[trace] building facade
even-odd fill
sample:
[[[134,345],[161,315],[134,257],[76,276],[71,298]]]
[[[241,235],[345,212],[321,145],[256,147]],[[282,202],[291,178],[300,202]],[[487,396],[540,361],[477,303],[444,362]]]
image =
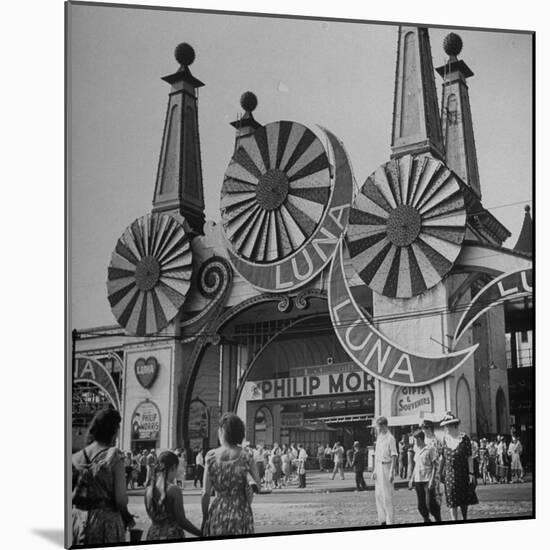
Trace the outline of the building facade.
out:
[[[205,221],[197,90],[204,84],[190,73],[195,54],[186,43],[175,49],[179,70],[163,79],[170,86],[152,212],[132,223],[116,244],[108,271],[108,297],[117,325],[77,331],[73,367],[73,448],[80,447],[84,428],[94,410],[108,402],[122,411],[121,447],[125,449],[216,446],[218,417],[226,411],[235,411],[246,421],[246,439],[253,444],[301,443],[311,450],[333,441],[372,443],[371,419],[384,414],[397,433],[406,432],[424,417],[437,421],[450,409],[461,418],[463,431],[482,437],[533,424],[521,416],[516,378],[508,367],[509,357],[517,357],[518,307],[523,313],[523,327],[532,311],[531,249],[502,246],[511,233],[483,206],[467,81],[474,73],[459,57],[463,41],[453,32],[444,40],[448,61],[434,71],[427,28],[399,26],[390,158],[355,193],[351,165],[342,143],[328,130],[321,136],[296,122],[282,121],[262,124],[255,120],[256,97],[248,91],[240,98],[244,114],[233,123],[236,144],[221,187],[220,222]],[[435,71],[441,76],[442,104],[438,105]],[[519,277],[522,285],[504,286]]]

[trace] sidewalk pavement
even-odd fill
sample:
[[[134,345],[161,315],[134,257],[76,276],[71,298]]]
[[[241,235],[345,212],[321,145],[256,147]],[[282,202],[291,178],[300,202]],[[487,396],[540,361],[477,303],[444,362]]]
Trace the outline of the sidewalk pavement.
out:
[[[345,479],[343,480],[338,476],[333,480],[331,479],[332,473],[315,470],[308,470],[306,474],[306,488],[299,488],[297,479],[289,485],[282,488],[269,491],[262,489],[261,494],[266,494],[270,493],[275,494],[310,493],[327,493],[352,491],[356,491],[354,471],[345,471]],[[197,495],[201,493],[200,487],[194,488],[193,482],[189,480],[185,482],[184,494]],[[374,483],[371,472],[365,472],[364,477],[367,486],[367,490],[374,490]],[[393,484],[396,489],[403,488],[407,488],[408,482],[398,477]],[[144,495],[144,488],[127,491],[129,495]]]
[[[317,470],[308,470],[306,474],[306,488],[299,488],[297,480],[293,481],[290,485],[282,488],[269,491],[262,489],[261,494],[270,494],[325,493],[342,492],[354,492],[356,489],[354,472],[350,471],[345,471],[345,478],[343,481],[338,475],[333,481],[331,478],[332,472],[320,472]],[[201,495],[201,490],[200,486],[194,487],[191,479],[185,482],[184,494],[193,495]],[[398,476],[394,482],[394,489],[408,489],[408,480],[402,479]],[[367,490],[374,490],[374,482],[371,472],[365,472],[364,477],[367,486]],[[145,494],[143,488],[142,488],[127,491],[129,495],[138,496]],[[526,474],[525,478],[525,482],[532,482],[532,474]],[[482,485],[480,480],[478,480],[478,485]]]

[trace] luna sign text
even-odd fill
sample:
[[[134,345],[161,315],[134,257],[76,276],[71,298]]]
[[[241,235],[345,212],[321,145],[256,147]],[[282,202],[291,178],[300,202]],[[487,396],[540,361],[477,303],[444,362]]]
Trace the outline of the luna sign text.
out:
[[[454,337],[454,343],[458,342],[468,329],[480,316],[493,307],[504,302],[526,296],[531,295],[533,291],[533,275],[532,268],[525,268],[512,272],[503,274],[497,277],[480,290],[478,294],[474,297],[458,324]]]
[[[439,356],[424,356],[416,355],[390,341],[383,333],[377,330],[359,307],[351,293],[344,274],[343,251],[343,243],[340,243],[333,259],[330,272],[329,287],[329,309],[334,329],[340,342],[353,361],[372,376],[391,384],[399,385],[422,386],[443,378],[447,376],[465,362],[477,348],[477,344],[468,348]]]
[[[320,273],[330,260],[341,236],[347,227],[349,218],[349,206],[353,198],[353,177],[346,153],[341,143],[330,131],[323,129],[327,136],[333,150],[335,166],[334,181],[329,202],[323,217],[314,232],[306,243],[293,254],[278,262],[266,264],[251,262],[237,255],[226,238],[226,247],[230,260],[236,271],[252,285],[261,290],[271,292],[286,292],[301,287]]]
[[[75,357],[73,373],[73,383],[77,384],[82,382],[91,383],[104,392],[108,397],[115,408],[120,409],[120,400],[117,388],[110,374],[99,361],[89,357],[78,356]]]

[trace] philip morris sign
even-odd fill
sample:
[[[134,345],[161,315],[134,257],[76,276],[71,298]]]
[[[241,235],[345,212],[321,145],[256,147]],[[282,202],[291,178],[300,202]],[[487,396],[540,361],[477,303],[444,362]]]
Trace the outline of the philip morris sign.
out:
[[[253,382],[259,391],[254,393],[252,399],[279,399],[328,395],[336,395],[369,391],[374,391],[374,378],[365,372],[349,372],[347,373],[332,373],[324,375],[313,375],[297,377],[265,380]]]

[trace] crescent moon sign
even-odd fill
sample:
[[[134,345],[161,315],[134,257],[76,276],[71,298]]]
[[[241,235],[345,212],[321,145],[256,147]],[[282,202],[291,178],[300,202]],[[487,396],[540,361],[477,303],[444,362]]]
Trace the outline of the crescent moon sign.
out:
[[[419,386],[430,384],[447,376],[465,362],[474,352],[478,344],[462,350],[440,356],[425,356],[415,355],[392,342],[373,326],[370,320],[364,315],[352,295],[344,274],[343,246],[341,241],[332,260],[329,282],[329,309],[334,329],[340,342],[348,354],[364,371],[385,382],[396,385]]]
[[[533,277],[532,268],[525,268],[516,271],[504,274],[494,279],[489,283],[473,298],[458,324],[454,337],[454,343],[458,342],[465,332],[480,316],[493,307],[504,302],[520,297],[532,294]]]
[[[222,232],[229,258],[235,270],[254,287],[263,291],[279,293],[291,291],[304,285],[318,275],[328,263],[333,255],[338,243],[348,225],[350,205],[353,199],[353,176],[347,155],[340,141],[327,129],[321,128],[326,135],[331,146],[335,164],[334,171],[334,182],[329,201],[323,216],[315,231],[304,245],[293,254],[277,262],[264,265],[248,261],[236,255],[226,237]]]

